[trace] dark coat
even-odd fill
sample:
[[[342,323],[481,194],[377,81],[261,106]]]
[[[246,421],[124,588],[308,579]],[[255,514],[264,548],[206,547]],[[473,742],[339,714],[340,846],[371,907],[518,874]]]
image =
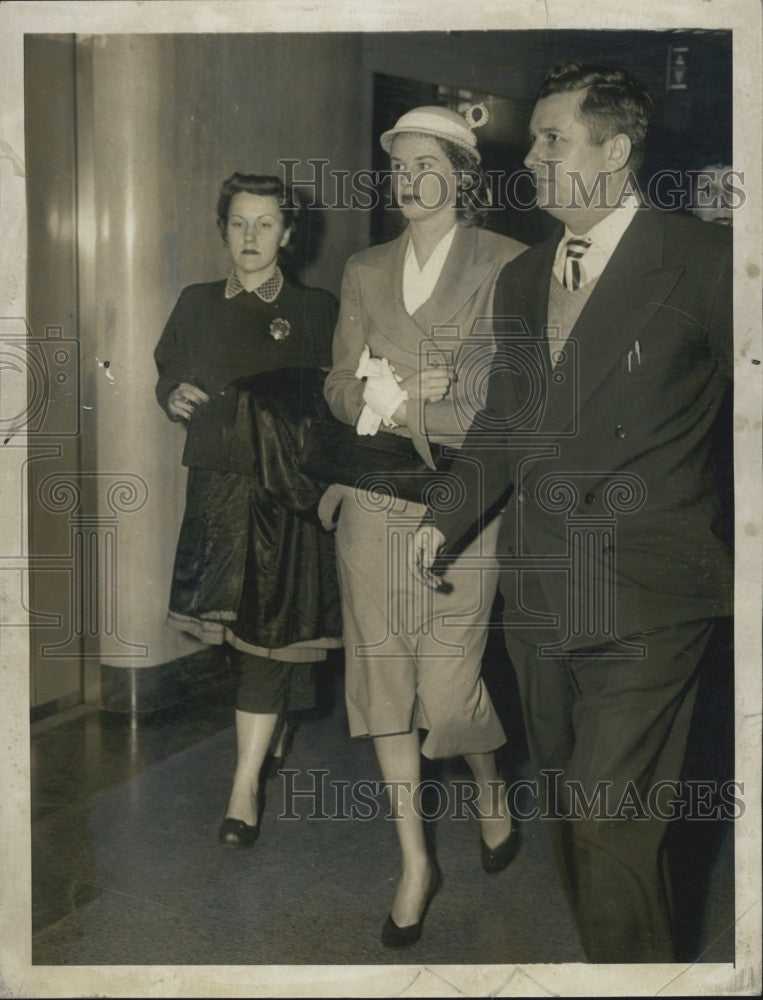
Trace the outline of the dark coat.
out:
[[[226,628],[251,645],[274,649],[319,639],[342,638],[333,536],[321,527],[314,513],[323,488],[300,473],[298,463],[302,427],[309,418],[328,412],[323,398],[323,373],[313,369],[287,369],[237,380],[226,388],[234,410],[226,430],[228,471],[190,468],[185,515],[178,542],[170,600],[169,623],[210,643],[223,642]]]
[[[475,422],[452,472],[465,482],[467,501],[457,510],[438,513],[435,520],[455,551],[469,535],[479,509],[495,512],[505,506],[499,548],[502,564],[501,589],[516,638],[579,647],[596,645],[601,623],[587,630],[585,618],[599,601],[611,634],[623,637],[654,627],[730,614],[733,600],[731,548],[721,536],[721,512],[713,465],[715,424],[732,371],[732,234],[718,227],[648,208],[639,211],[618,245],[578,319],[557,366],[552,367],[546,333],[549,285],[560,230],[507,265],[497,281],[494,306],[499,346],[491,376],[486,409]],[[573,546],[590,544],[590,551],[575,563]]]
[[[156,387],[157,402],[166,410],[169,393],[181,382],[193,383],[209,395],[209,402],[197,408],[188,424],[183,464],[190,467],[223,470],[231,469],[228,437],[237,401],[227,389],[239,377],[288,368],[328,367],[331,362],[331,344],[339,307],[334,296],[326,290],[298,285],[285,280],[280,293],[272,303],[266,303],[254,293],[241,292],[230,299],[225,298],[225,280],[193,285],[183,289],[154,351],[159,377]],[[287,321],[291,333],[283,340],[276,340],[270,333],[271,322],[278,319]]]

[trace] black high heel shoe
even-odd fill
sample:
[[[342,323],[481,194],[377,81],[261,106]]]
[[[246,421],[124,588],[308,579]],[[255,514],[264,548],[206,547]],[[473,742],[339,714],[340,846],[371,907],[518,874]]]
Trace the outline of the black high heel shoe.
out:
[[[218,841],[221,846],[233,849],[249,849],[254,845],[259,835],[259,825],[249,825],[238,819],[227,817],[222,822],[218,834]]]
[[[421,939],[424,921],[430,904],[434,896],[441,886],[441,874],[438,865],[433,862],[433,869],[430,878],[424,905],[420,919],[417,923],[399,927],[389,914],[382,930],[381,940],[383,945],[389,948],[400,949],[409,947],[417,943]]]
[[[252,848],[259,836],[261,822],[264,809],[264,794],[261,788],[255,801],[257,823],[251,826],[242,820],[230,817],[224,817],[218,832],[218,843],[225,848],[234,849],[248,849]]]
[[[284,764],[284,755],[268,755],[265,759],[262,772],[262,776],[265,781],[270,781],[278,777],[280,771]]]
[[[490,849],[481,837],[481,862],[484,871],[489,874],[496,874],[504,870],[514,859],[518,851],[520,843],[520,831],[516,819],[513,819],[514,825],[509,835],[498,845],[494,848]]]

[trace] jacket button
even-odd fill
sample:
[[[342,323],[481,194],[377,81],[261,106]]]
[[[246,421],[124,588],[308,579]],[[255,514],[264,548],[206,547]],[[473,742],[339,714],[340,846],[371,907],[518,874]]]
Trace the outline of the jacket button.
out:
[[[626,434],[625,428],[621,425],[617,425],[615,429],[615,436],[621,439],[625,438]]]
[[[595,499],[595,495],[591,493],[585,494],[584,501],[586,504],[590,504],[594,503]]]
[[[526,500],[527,496],[525,491],[524,490],[520,490],[517,496],[518,502],[523,504]]]

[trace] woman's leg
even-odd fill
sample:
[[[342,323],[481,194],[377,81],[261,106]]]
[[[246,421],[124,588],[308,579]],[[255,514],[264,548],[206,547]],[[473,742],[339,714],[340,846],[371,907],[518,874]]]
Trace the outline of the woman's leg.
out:
[[[292,664],[258,656],[234,649],[231,653],[231,658],[238,671],[238,683],[236,699],[236,714],[237,762],[226,817],[240,820],[250,826],[257,825],[257,797],[263,764],[274,735],[279,718],[285,718],[288,680]]]
[[[236,709],[237,760],[232,789],[225,817],[239,819],[251,826],[257,825],[257,797],[260,773],[278,718],[278,714],[264,714],[244,712]]]
[[[495,753],[466,754],[464,758],[472,771],[477,787],[477,796],[474,802],[479,812],[482,839],[488,848],[493,849],[504,842],[511,832],[512,828],[511,817],[507,802],[505,786],[498,772]]]
[[[374,746],[384,781],[388,783],[391,805],[396,819],[395,826],[402,854],[402,872],[390,913],[393,921],[399,928],[418,923],[425,908],[433,867],[427,852],[422,818],[414,806],[420,780],[420,751],[418,731],[408,733],[374,737]]]

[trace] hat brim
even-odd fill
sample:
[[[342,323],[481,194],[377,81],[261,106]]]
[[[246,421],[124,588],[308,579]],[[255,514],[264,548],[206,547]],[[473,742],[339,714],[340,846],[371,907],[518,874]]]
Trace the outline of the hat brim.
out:
[[[380,136],[380,144],[386,153],[390,153],[393,140],[396,136],[406,134],[416,134],[429,135],[449,142],[463,150],[479,164],[482,160],[476,145],[470,145],[465,141],[449,132],[428,127],[412,125],[394,128],[386,131]]]

